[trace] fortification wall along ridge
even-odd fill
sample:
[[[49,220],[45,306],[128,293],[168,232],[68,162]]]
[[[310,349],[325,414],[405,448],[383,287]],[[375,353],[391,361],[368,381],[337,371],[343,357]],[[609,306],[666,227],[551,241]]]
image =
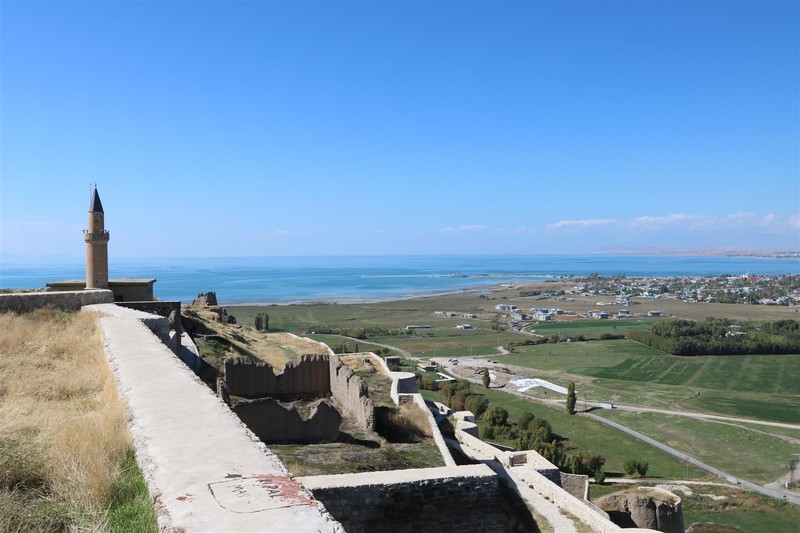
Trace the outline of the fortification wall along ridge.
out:
[[[327,396],[331,391],[328,355],[302,355],[297,359],[287,363],[282,373],[276,375],[274,368],[269,363],[255,363],[245,358],[230,358],[225,360],[225,380],[229,394],[246,398],[267,397],[286,398]]]
[[[97,289],[90,290],[46,292],[14,293],[0,295],[0,312],[12,312],[23,313],[50,306],[56,308],[71,311],[75,311],[86,305],[109,303],[113,303],[113,294],[111,290]]]
[[[329,369],[330,377],[329,381],[330,391],[333,397],[345,412],[345,413],[353,418],[364,428],[370,430],[375,430],[375,411],[373,402],[369,397],[367,384],[344,364],[338,356],[332,355],[329,359]]]
[[[377,472],[331,476],[314,476],[297,478],[349,533],[372,533],[376,531],[391,533],[426,531],[452,531],[491,532],[504,531],[506,521],[501,512],[499,479],[487,465],[468,465],[468,466]]]
[[[151,495],[155,497],[160,530],[171,532],[188,531],[260,531],[268,524],[271,530],[340,533],[344,531],[317,502],[291,478],[283,465],[201,381],[155,336],[141,323],[143,313],[109,304],[89,307],[108,316],[99,320],[105,353],[118,384],[118,390],[132,413],[129,421],[138,463],[143,473]]]

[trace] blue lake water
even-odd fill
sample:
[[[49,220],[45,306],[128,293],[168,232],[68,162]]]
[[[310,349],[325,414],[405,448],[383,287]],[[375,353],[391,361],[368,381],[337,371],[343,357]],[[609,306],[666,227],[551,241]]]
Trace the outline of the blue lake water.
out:
[[[784,259],[743,257],[593,255],[445,255],[439,256],[366,256],[310,257],[111,259],[110,277],[157,278],[155,293],[159,299],[189,302],[200,292],[215,291],[221,304],[246,303],[278,303],[320,301],[356,301],[386,299],[435,294],[507,282],[543,280],[572,275],[585,275],[595,272],[601,275],[652,276],[695,276],[729,274],[800,274],[800,258]],[[40,288],[50,281],[84,278],[84,265],[77,263],[46,266],[4,263],[0,265],[0,288]]]

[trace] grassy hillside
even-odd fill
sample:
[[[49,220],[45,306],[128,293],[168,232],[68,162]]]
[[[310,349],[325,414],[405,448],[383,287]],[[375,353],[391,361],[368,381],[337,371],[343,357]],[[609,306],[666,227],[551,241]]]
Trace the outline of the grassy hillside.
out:
[[[117,396],[114,381],[105,359],[93,314],[75,314],[44,310],[24,315],[0,314],[0,479],[0,531],[157,531],[155,513],[141,474],[134,460],[125,407]]]

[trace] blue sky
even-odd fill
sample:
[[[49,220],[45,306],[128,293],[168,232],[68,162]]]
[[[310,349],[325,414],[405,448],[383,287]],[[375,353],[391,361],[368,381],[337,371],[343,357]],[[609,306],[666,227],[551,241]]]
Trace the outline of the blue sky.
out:
[[[110,256],[114,257],[475,253],[564,253],[627,249],[800,249],[800,5],[797,1],[285,2],[2,2],[1,102],[2,168],[0,199],[3,256],[82,256],[90,183],[97,182],[111,233]]]

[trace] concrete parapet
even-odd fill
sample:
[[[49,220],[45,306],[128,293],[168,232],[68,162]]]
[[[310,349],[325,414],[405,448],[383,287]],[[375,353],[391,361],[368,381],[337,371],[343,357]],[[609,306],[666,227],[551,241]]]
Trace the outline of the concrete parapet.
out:
[[[137,460],[156,506],[161,531],[261,531],[268,523],[270,531],[343,532],[341,526],[289,474],[280,462],[205,385],[146,328],[137,317],[126,314],[99,319],[105,353],[118,385],[118,391],[130,410],[129,422]]]
[[[415,374],[408,372],[389,372],[390,377],[392,378],[391,391],[390,396],[396,404],[400,403],[399,398],[401,394],[410,394],[417,393],[416,378]]]
[[[180,354],[180,352],[175,350],[175,345],[180,342],[180,338],[172,335],[168,318],[136,309],[124,307],[110,303],[105,303],[101,304],[83,306],[82,310],[98,313],[109,317],[132,318],[138,320],[143,324],[160,339],[163,344],[167,347],[175,354]]]
[[[428,421],[434,441],[442,456],[445,462],[446,466],[451,467],[457,466],[456,462],[453,458],[445,441],[445,440],[427,403],[419,393],[411,395],[415,402],[423,411],[427,415]]]
[[[113,294],[111,290],[97,289],[88,290],[20,293],[0,294],[0,312],[12,312],[23,313],[50,306],[56,308],[71,311],[75,311],[86,305],[109,303],[113,302]]]
[[[596,531],[603,532],[620,531],[619,527],[608,519],[607,515],[577,498],[560,487],[562,473],[555,466],[534,451],[514,452],[502,450],[483,441],[471,432],[473,424],[465,421],[463,417],[457,421],[455,435],[461,446],[461,451],[474,460],[495,464],[497,468],[504,470],[508,476],[519,481],[517,485],[529,487],[536,493],[547,498],[565,511],[575,516]],[[525,454],[525,462],[520,466],[512,466],[512,463],[520,462],[520,454]]]
[[[392,379],[391,391],[390,395],[397,406],[403,403],[416,403],[426,413],[431,433],[443,459],[448,467],[457,465],[442,435],[437,422],[427,403],[417,391],[416,382],[416,376],[412,373],[391,371],[385,360],[370,352],[367,355],[373,363]],[[441,410],[438,406],[434,408]]]
[[[499,481],[493,471],[485,465],[464,466],[323,476],[297,478],[300,483],[314,494],[349,533],[364,533],[378,531],[388,533],[426,531],[455,531],[488,532],[505,531],[505,519],[501,512]]]
[[[491,460],[495,460],[505,465],[509,462],[506,457],[507,453],[485,442],[470,432],[462,430],[463,425],[471,423],[460,420],[457,423],[455,435],[457,440],[463,445],[461,448],[473,453],[468,453],[473,459],[481,461]]]
[[[580,519],[595,531],[602,532],[617,532],[621,529],[603,514],[564,490],[550,479],[535,469],[529,466],[522,466],[509,469],[511,475],[520,479],[538,493],[548,498],[562,509]]]

